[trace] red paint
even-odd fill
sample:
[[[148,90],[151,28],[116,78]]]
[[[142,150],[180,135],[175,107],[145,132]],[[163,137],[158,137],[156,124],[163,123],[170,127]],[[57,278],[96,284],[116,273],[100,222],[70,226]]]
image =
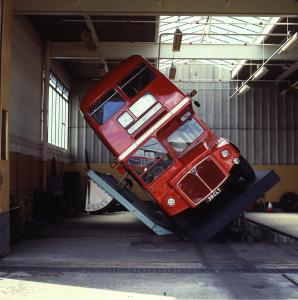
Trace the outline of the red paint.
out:
[[[167,215],[173,216],[188,208],[194,208],[211,195],[229,178],[231,170],[234,165],[233,158],[240,156],[239,152],[226,140],[215,135],[194,112],[190,102],[186,103],[181,109],[172,114],[168,113],[176,108],[187,96],[170,81],[143,58],[139,56],[133,56],[124,61],[120,65],[110,72],[89,91],[80,104],[80,109],[87,121],[112,153],[117,158],[133,145],[156,124],[166,116],[171,116],[137,147],[146,148],[138,151],[134,150],[126,157],[120,163],[142,186],[160,206]],[[115,89],[125,101],[125,105],[107,120],[103,125],[99,125],[88,112],[111,89]],[[137,68],[145,63],[156,76],[146,87],[130,99],[117,84]],[[116,119],[125,111],[131,115],[135,122],[151,111],[152,107],[158,102],[162,105],[161,109],[130,136],[127,131],[131,124],[125,130]],[[197,126],[201,128],[203,133],[190,144],[189,139],[194,137],[192,133],[186,131],[188,145],[182,152],[179,147],[187,144],[181,142],[181,136],[175,141],[166,141],[174,132],[179,132],[186,122],[196,125],[188,130],[192,130]],[[147,109],[137,118],[128,108],[148,92],[158,100],[153,106]],[[187,111],[192,115],[185,122],[180,119]],[[173,206],[168,206],[167,201],[171,196],[177,203]],[[220,153],[224,149],[229,150],[230,154],[226,159]],[[158,142],[149,140],[154,137]],[[150,165],[153,161],[155,165]],[[156,173],[160,176],[155,177]]]

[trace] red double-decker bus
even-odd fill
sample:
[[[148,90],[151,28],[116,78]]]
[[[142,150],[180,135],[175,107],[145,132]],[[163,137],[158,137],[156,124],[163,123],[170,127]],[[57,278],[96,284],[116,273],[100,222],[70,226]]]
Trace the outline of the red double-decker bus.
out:
[[[146,190],[165,213],[169,216],[174,216],[188,209],[198,207],[202,202],[216,201],[216,196],[221,193],[229,178],[236,174],[250,181],[254,176],[254,171],[240,154],[238,149],[226,139],[217,137],[213,131],[209,129],[194,111],[193,106],[192,96],[184,93],[146,60],[140,56],[132,56],[124,61],[117,67],[105,75],[87,94],[81,102],[80,107],[82,113],[89,124],[125,170]]]

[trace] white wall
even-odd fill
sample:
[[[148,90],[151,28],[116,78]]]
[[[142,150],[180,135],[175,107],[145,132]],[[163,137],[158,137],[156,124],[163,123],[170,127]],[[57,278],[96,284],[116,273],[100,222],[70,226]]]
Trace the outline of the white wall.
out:
[[[35,30],[25,17],[21,16],[14,16],[12,23],[12,47],[11,70],[11,87],[10,128],[10,151],[23,153],[29,155],[40,156],[41,152],[41,113],[42,91],[42,67],[43,59],[42,55],[43,43],[41,39]],[[57,61],[50,61],[50,69],[71,89],[71,78],[61,64]],[[57,151],[50,146],[49,152],[49,156],[61,155],[59,150]]]
[[[11,96],[10,119],[10,151],[28,152],[26,145],[32,148],[36,144],[40,144],[41,140],[41,131],[40,120],[42,85],[42,43],[39,37],[25,17],[19,16],[14,16],[12,23],[12,46],[11,69]],[[23,143],[17,143],[17,140],[22,140]]]

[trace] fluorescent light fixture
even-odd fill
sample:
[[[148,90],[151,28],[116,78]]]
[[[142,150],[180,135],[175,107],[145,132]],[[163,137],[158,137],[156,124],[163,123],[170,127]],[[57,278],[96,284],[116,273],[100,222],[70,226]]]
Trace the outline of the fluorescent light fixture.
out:
[[[267,68],[263,66],[264,67],[259,68],[253,75],[252,80],[255,80],[259,79],[265,75],[268,71],[268,69]]]
[[[283,54],[287,53],[287,51],[295,45],[298,39],[298,34],[297,32],[288,39],[279,51],[278,54]]]
[[[243,85],[239,88],[238,93],[238,95],[240,95],[244,94],[250,90],[250,86],[246,84],[244,85]]]
[[[175,52],[179,52],[181,47],[182,39],[182,31],[178,28],[177,28],[174,34],[173,44],[172,51]]]

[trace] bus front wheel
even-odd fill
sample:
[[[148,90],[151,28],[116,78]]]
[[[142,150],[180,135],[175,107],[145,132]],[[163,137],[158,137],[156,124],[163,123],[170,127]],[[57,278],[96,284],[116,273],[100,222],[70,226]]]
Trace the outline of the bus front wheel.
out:
[[[240,156],[240,162],[238,166],[240,175],[243,178],[247,181],[249,181],[255,178],[255,173],[252,167],[251,166],[243,156]]]

